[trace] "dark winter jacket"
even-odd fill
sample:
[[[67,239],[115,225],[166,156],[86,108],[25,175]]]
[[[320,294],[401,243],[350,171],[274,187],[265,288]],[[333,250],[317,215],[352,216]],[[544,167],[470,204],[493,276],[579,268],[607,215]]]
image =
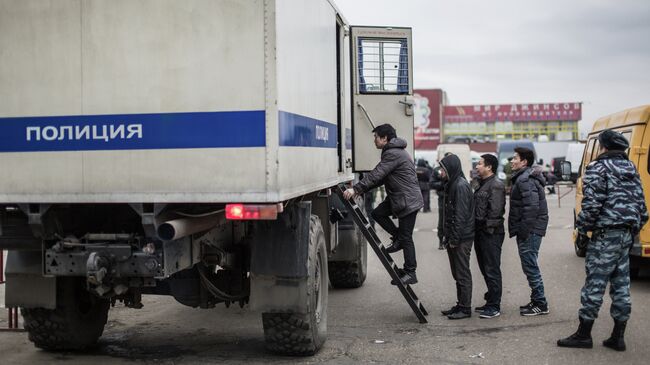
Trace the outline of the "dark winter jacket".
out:
[[[484,179],[480,179],[479,188],[474,192],[475,208],[475,229],[485,231],[491,234],[498,233],[504,233],[505,197],[505,186],[502,181],[493,175]]]
[[[460,159],[455,155],[448,155],[440,161],[440,164],[445,171],[447,176],[447,181],[444,192],[443,227],[443,245],[448,246],[455,247],[462,243],[471,242],[474,238],[474,199],[472,190],[462,171]]]
[[[583,179],[583,198],[580,212],[577,218],[576,225],[579,232],[584,233],[604,228],[625,227],[632,229],[635,236],[648,220],[648,213],[644,198],[644,194],[639,175],[635,167],[623,151],[611,151],[603,154],[587,166]]]
[[[523,240],[528,239],[530,232],[540,236],[545,235],[548,224],[548,209],[544,190],[545,180],[540,170],[535,170],[529,167],[525,167],[513,173],[508,224],[509,236],[512,237],[516,236]]]
[[[423,198],[419,186],[413,160],[406,150],[407,142],[399,137],[390,140],[386,146],[382,149],[381,160],[375,168],[364,176],[362,180],[353,186],[354,189],[357,194],[362,194],[371,189],[379,186],[385,184],[387,198],[391,205],[392,214],[400,218],[417,211],[423,207]]]

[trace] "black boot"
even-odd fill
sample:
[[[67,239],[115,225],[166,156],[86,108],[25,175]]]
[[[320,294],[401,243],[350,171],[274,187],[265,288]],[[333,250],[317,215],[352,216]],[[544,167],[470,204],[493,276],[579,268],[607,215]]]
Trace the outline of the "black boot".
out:
[[[624,340],[624,334],[626,327],[627,321],[619,321],[615,320],[614,328],[612,332],[611,337],[604,341],[603,342],[603,346],[611,348],[617,351],[626,351],[626,346]]]
[[[568,337],[557,341],[557,345],[561,347],[584,348],[592,348],[593,344],[591,334],[591,332],[594,322],[593,320],[586,320],[579,316],[580,324],[578,329],[575,333]]]

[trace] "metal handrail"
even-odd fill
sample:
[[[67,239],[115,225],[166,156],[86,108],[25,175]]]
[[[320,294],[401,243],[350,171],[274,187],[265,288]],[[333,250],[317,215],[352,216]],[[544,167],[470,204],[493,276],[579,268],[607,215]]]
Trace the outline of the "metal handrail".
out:
[[[361,103],[357,101],[357,105],[361,108],[365,115],[373,130],[375,129],[375,126],[369,114],[366,110],[365,108]]]

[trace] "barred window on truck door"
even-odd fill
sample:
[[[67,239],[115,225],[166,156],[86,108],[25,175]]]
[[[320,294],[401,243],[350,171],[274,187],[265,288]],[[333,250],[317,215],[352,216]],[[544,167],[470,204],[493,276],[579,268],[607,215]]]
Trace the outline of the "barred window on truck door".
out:
[[[409,89],[408,51],[406,40],[389,40],[367,39],[360,38],[358,41],[358,62],[359,90],[361,94],[376,93],[384,93],[397,94],[408,93]]]

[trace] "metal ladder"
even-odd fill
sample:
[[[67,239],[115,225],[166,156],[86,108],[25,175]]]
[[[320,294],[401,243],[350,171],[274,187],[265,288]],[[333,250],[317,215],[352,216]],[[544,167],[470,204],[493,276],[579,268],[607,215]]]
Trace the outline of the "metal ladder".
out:
[[[412,289],[410,285],[404,285],[399,278],[398,267],[393,260],[385,248],[378,236],[361,209],[353,200],[347,200],[343,197],[343,193],[346,189],[344,185],[340,184],[335,190],[341,200],[352,216],[355,223],[360,229],[371,247],[374,251],[395,283],[397,281],[397,286],[407,302],[421,323],[428,323],[426,317],[428,313]]]

